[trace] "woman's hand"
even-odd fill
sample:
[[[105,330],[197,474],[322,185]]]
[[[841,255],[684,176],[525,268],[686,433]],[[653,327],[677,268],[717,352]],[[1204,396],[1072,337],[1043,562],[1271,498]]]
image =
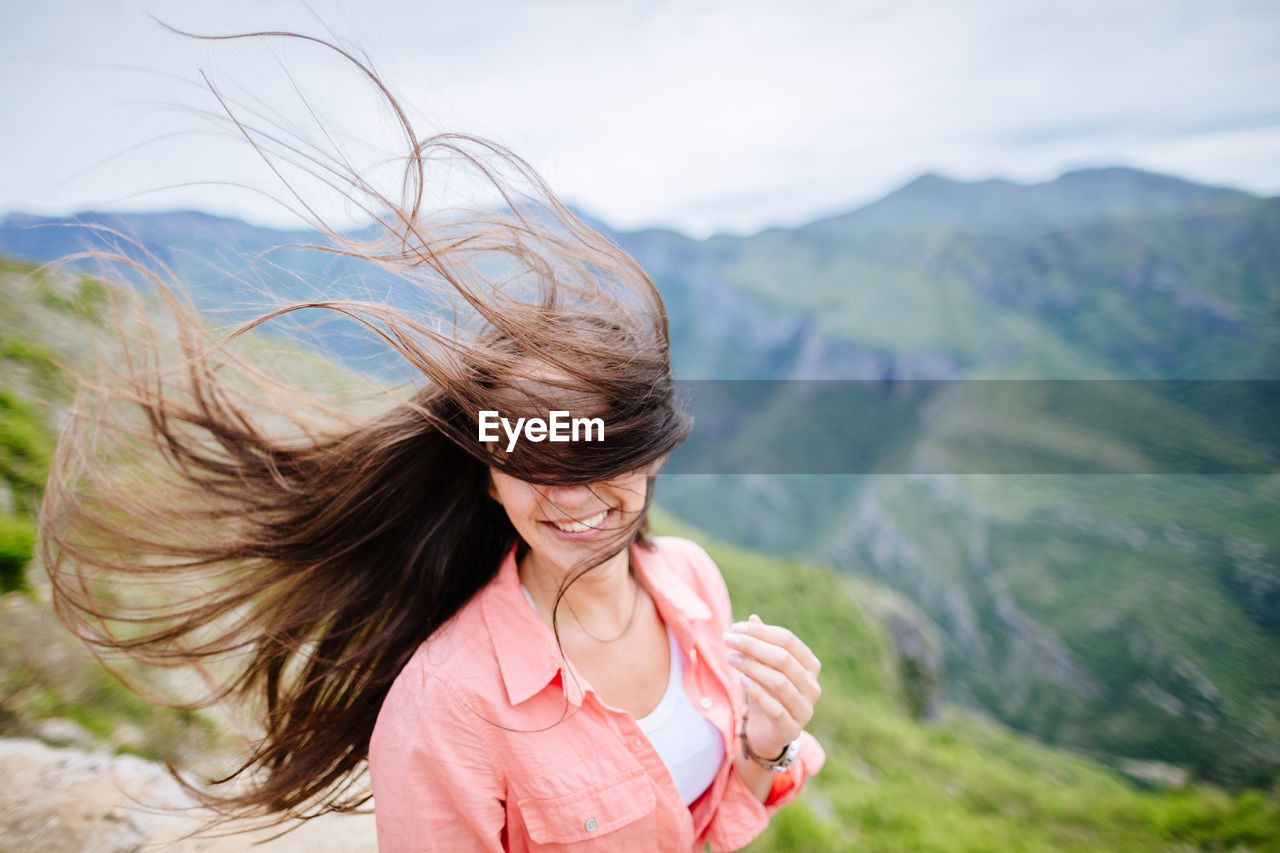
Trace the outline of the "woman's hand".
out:
[[[812,718],[815,705],[821,693],[818,680],[821,664],[812,651],[788,629],[766,624],[753,613],[747,622],[734,623],[724,638],[729,649],[728,661],[740,672],[751,710],[747,718],[746,736],[750,748],[756,755],[770,759],[781,755]]]

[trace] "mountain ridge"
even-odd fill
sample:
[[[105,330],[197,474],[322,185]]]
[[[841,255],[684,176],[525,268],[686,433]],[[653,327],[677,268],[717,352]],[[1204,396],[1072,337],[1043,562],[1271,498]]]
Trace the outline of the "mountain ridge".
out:
[[[960,202],[974,203],[974,193],[1034,196],[1066,190],[1077,193],[1100,189],[1114,192],[1127,188],[1143,194],[1137,197],[1143,203],[1112,211],[1114,215],[1127,216],[1139,212],[1162,213],[1209,201],[1274,198],[1233,188],[1194,181],[1176,175],[1123,166],[1102,166],[1068,170],[1048,182],[1022,182],[1000,177],[970,180],[955,179],[939,172],[924,172],[878,198],[843,212],[824,215],[794,226],[767,226],[747,235],[716,234],[695,238],[673,227],[653,226],[617,230],[601,217],[572,208],[589,226],[615,234],[663,233],[698,243],[727,239],[744,239],[774,231],[822,231],[854,221],[879,225],[898,224],[897,217],[911,223],[942,212],[944,221],[962,221],[963,215],[950,206]],[[246,233],[268,232],[295,237],[314,236],[315,232],[308,227],[286,228],[253,224],[239,217],[205,212],[191,207],[171,210],[141,211],[82,210],[66,215],[36,214],[13,209],[0,216],[0,229],[68,224],[103,225],[118,223],[168,227],[183,222],[223,226]],[[43,246],[35,253],[24,252],[10,239],[5,253],[22,261],[51,257]],[[910,204],[930,206],[931,210],[902,213],[897,209]],[[1094,207],[1095,214],[1107,210]]]
[[[834,237],[851,226],[877,228],[960,226],[967,228],[1001,226],[1052,227],[1099,219],[1128,218],[1138,215],[1163,215],[1214,202],[1259,197],[1243,191],[1199,183],[1171,175],[1118,166],[1068,170],[1051,181],[1022,183],[999,177],[965,182],[936,173],[925,173],[883,197],[851,212],[823,218],[794,230]]]

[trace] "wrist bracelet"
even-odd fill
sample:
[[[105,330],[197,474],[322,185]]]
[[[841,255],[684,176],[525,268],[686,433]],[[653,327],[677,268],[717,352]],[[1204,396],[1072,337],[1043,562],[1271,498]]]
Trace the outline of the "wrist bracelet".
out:
[[[747,739],[746,730],[747,716],[744,711],[742,726],[740,730],[739,737],[745,756],[765,768],[775,773],[785,772],[791,765],[799,749],[799,739],[794,740],[786,746],[782,753],[777,758],[771,759],[763,758],[752,750]]]

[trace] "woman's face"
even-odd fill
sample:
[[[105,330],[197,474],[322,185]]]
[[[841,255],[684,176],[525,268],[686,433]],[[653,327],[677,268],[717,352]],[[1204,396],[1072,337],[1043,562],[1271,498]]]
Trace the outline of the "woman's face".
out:
[[[584,557],[624,531],[631,528],[645,508],[648,477],[658,469],[657,464],[597,483],[568,486],[548,486],[529,483],[490,468],[489,494],[503,506],[515,529],[539,561],[565,569],[579,565]]]

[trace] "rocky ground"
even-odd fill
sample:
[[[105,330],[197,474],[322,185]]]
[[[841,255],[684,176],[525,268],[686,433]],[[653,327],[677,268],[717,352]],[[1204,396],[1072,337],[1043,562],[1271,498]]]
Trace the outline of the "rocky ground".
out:
[[[252,849],[270,853],[345,851],[377,851],[372,814],[325,816],[302,824],[278,839],[268,840],[280,830],[263,831],[227,823],[214,835],[190,837],[209,818],[162,766],[133,756],[55,747],[31,739],[0,739],[0,850],[4,853],[59,853],[77,851],[104,853],[161,850],[171,853],[227,853]]]

